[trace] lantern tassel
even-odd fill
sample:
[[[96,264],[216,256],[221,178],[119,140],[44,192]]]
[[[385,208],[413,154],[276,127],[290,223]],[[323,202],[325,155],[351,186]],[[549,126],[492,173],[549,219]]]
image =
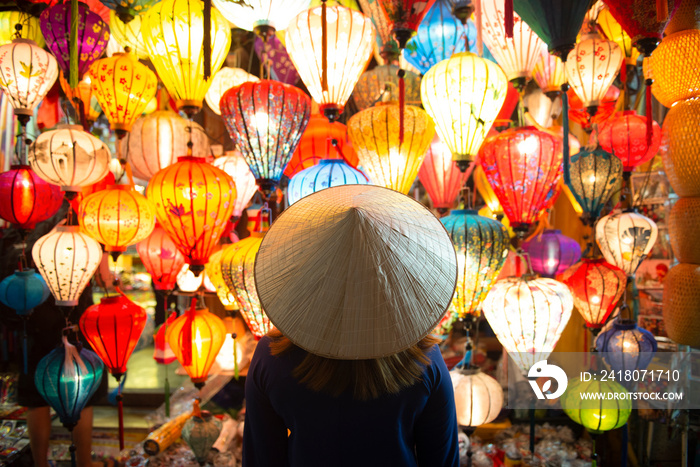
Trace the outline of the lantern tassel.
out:
[[[569,88],[568,82],[561,85],[562,93],[562,116],[563,138],[563,177],[566,185],[571,186],[570,171],[569,125],[568,106],[568,97],[567,92]]]
[[[477,53],[479,57],[483,57],[483,34],[482,19],[481,0],[475,0],[475,10],[476,28],[477,36],[476,43]]]
[[[203,52],[204,56],[203,65],[204,68],[203,75],[204,80],[208,80],[211,76],[211,18],[212,0],[203,0],[203,41],[204,45]]]
[[[513,0],[505,0],[504,7],[504,16],[505,14],[504,22],[505,34],[507,38],[513,38],[514,20],[514,13]]]
[[[658,23],[664,23],[668,17],[669,12],[668,11],[668,0],[656,0],[656,18]]]
[[[192,329],[197,300],[197,297],[192,297],[191,305],[187,313],[187,317],[184,325],[180,343],[183,355],[183,360],[182,362],[183,366],[189,366],[192,362]]]
[[[322,92],[328,92],[327,65],[327,43],[328,39],[327,34],[327,11],[326,0],[322,0],[321,20],[322,26]]]
[[[69,85],[71,89],[75,89],[78,85],[79,79],[78,75],[79,71],[78,60],[78,12],[79,14],[78,5],[78,0],[71,0],[71,18],[70,41],[69,62],[70,60],[69,81]]]
[[[402,145],[404,140],[404,124],[405,102],[405,70],[399,68],[398,72],[399,82],[399,144]]]
[[[646,139],[647,147],[650,147],[652,143],[653,129],[652,106],[652,98],[651,87],[653,83],[651,79],[646,80],[645,100],[646,108],[645,106],[646,120]]]
[[[116,398],[117,399],[118,417],[118,430],[120,451],[124,450],[124,431],[123,408],[123,398],[121,392],[121,383],[119,386],[119,392]]]

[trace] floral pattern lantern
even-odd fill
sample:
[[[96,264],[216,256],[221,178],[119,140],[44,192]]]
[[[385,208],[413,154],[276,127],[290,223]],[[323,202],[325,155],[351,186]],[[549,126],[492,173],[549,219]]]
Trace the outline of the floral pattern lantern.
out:
[[[643,328],[639,328],[634,320],[622,320],[618,318],[612,323],[612,327],[604,331],[598,335],[595,342],[598,352],[605,352],[604,359],[615,372],[620,371],[624,374],[628,370],[643,370],[647,368],[658,348],[657,342],[652,333]]]
[[[257,190],[255,178],[245,160],[239,151],[230,151],[223,156],[216,158],[213,163],[214,166],[222,170],[230,176],[234,182],[236,189],[236,198],[233,211],[233,219],[239,219]]]
[[[303,170],[291,178],[287,189],[287,193],[289,205],[293,204],[302,198],[323,189],[335,186],[351,184],[367,184],[368,182],[364,174],[358,170],[351,167],[341,159],[326,159],[321,161],[316,165]]]
[[[456,163],[452,159],[452,155],[448,147],[436,135],[428,149],[424,160],[418,172],[418,177],[428,193],[433,205],[439,212],[444,213],[455,205],[457,196],[466,182],[471,170],[462,173]]]
[[[129,22],[124,22],[115,11],[110,11],[110,27],[111,37],[120,45],[126,49],[128,47],[130,52],[134,54],[140,59],[148,59],[148,51],[145,45],[141,31],[142,15],[135,15]]]
[[[554,93],[558,94],[561,90],[561,86],[567,81],[566,72],[563,64],[560,58],[543,51],[535,64],[533,71],[533,77],[542,91],[546,94]]]
[[[656,223],[647,217],[632,211],[625,211],[605,216],[598,221],[595,228],[595,235],[596,241],[606,260],[623,270],[629,277],[634,275],[639,265],[648,255],[656,241],[658,234],[658,229]]]
[[[626,423],[631,413],[632,401],[626,389],[620,384],[611,380],[604,380],[598,377],[590,381],[583,381],[576,378],[569,380],[567,389],[561,399],[561,404],[564,411],[573,421],[583,426],[592,433],[597,434],[621,427]],[[592,396],[596,394],[610,394],[614,396],[602,400]]]
[[[240,68],[233,68],[225,66],[215,73],[210,86],[205,96],[206,103],[212,111],[218,115],[221,115],[220,100],[224,93],[230,89],[246,82],[254,82],[259,81],[259,78],[251,74]]]
[[[571,157],[569,187],[572,194],[581,207],[581,221],[586,225],[593,225],[600,215],[601,211],[620,184],[622,177],[622,163],[619,158],[613,157],[610,153],[598,148],[591,152],[586,150],[579,151]]]
[[[365,72],[361,75],[353,91],[353,98],[359,110],[366,109],[380,102],[399,101],[399,97],[400,81],[398,75],[399,67],[395,65],[381,65]],[[404,70],[404,96],[405,103],[415,105],[420,104],[420,76],[410,71]]]
[[[596,19],[596,23],[607,39],[613,41],[618,44],[624,53],[626,65],[636,67],[639,51],[633,45],[632,40],[619,23],[615,19],[606,5],[598,14]]]
[[[145,239],[136,244],[138,254],[144,266],[151,277],[156,291],[172,291],[175,286],[177,276],[182,267],[185,263],[185,258],[167,233],[160,225],[156,224],[150,235]]]
[[[531,266],[534,272],[542,276],[553,278],[567,270],[568,268],[578,262],[581,257],[581,249],[579,243],[571,238],[562,234],[560,230],[548,230],[522,243],[522,249],[529,255]]]
[[[634,111],[624,111],[616,115],[603,124],[599,131],[598,141],[602,149],[613,154],[622,161],[624,172],[630,172],[636,167],[652,159],[659,150],[661,138],[661,130],[656,121],[652,121],[653,131],[650,145],[647,140],[647,118],[639,115]]]
[[[0,217],[10,223],[15,225],[24,230],[32,230],[36,224],[53,216],[60,208],[63,201],[63,197],[59,187],[48,183],[37,175],[29,165],[13,165],[9,171],[0,174],[0,198],[7,200],[0,204]]]
[[[224,0],[213,0],[214,6],[224,15],[226,19],[240,28],[249,31],[254,31],[262,37],[272,36],[274,32],[286,29],[291,20],[303,11],[309,8],[310,0],[250,0],[245,3],[237,3]]]
[[[497,418],[503,405],[503,390],[497,380],[477,369],[454,369],[449,372],[452,380],[458,422],[460,426],[475,427],[491,422]]]

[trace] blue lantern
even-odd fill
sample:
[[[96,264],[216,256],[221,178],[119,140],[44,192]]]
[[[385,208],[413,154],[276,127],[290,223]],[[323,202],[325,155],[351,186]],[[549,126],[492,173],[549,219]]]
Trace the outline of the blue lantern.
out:
[[[45,301],[49,297],[50,292],[43,278],[33,269],[26,269],[21,271],[17,271],[0,282],[0,302],[12,309],[16,311],[18,315],[25,316],[29,314],[31,310]]]
[[[581,249],[579,243],[573,239],[562,234],[560,230],[547,229],[541,235],[537,235],[531,239],[523,242],[522,248],[530,256],[530,263],[534,272],[543,276],[553,278],[557,275],[562,273],[581,259]]]
[[[583,210],[581,221],[586,225],[593,225],[599,217],[604,206],[619,186],[622,179],[623,165],[620,159],[602,149],[598,148],[593,151],[582,150],[571,156],[570,171],[570,178],[567,183],[571,191]]]
[[[341,159],[322,159],[318,164],[303,170],[293,176],[289,183],[287,191],[289,204],[293,204],[300,199],[306,196],[326,188],[343,185],[358,184],[364,185],[368,183],[367,179],[363,173],[358,170],[353,168]]]
[[[608,327],[598,335],[595,342],[598,352],[605,352],[604,358],[614,371],[643,370],[647,368],[657,350],[657,343],[652,333],[645,329],[639,328],[634,320],[618,318]]]

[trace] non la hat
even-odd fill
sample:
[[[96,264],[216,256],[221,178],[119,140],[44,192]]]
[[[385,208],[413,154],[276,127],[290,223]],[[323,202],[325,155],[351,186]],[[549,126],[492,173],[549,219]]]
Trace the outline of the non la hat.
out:
[[[427,208],[408,196],[386,188],[368,185],[344,185],[323,190],[301,199],[282,213],[265,235],[255,261],[255,283],[262,306],[272,323],[296,345],[316,355],[338,359],[369,359],[385,357],[409,348],[432,331],[444,315],[452,299],[457,279],[457,263],[455,249],[443,225]]]

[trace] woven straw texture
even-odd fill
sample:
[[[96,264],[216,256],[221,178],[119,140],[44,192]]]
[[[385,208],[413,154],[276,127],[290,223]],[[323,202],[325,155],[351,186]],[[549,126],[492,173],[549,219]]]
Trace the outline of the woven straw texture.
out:
[[[673,15],[664,32],[667,36],[683,30],[692,29],[700,29],[700,0],[682,0],[681,4]]]
[[[700,131],[698,131],[698,122],[700,122],[700,98],[680,102],[670,109],[664,120],[661,151],[666,174],[673,189],[680,197],[700,197]]]
[[[681,198],[676,202],[671,211],[668,220],[669,231],[671,244],[675,256],[681,263],[691,263],[700,264],[700,218],[700,197],[693,198]]]
[[[368,359],[388,356],[408,348],[430,332],[440,321],[452,299],[457,277],[457,262],[454,248],[445,229],[429,210],[412,199],[386,188],[366,185],[346,185],[323,190],[303,198],[281,214],[264,238],[255,262],[255,282],[262,306],[273,324],[294,343],[312,353],[329,358],[348,359]]]
[[[666,107],[670,107],[677,101],[700,96],[700,53],[700,30],[693,29],[679,32],[665,37],[649,59],[644,61],[644,70],[645,76],[652,76],[654,80],[652,91],[655,97]]]
[[[663,317],[668,336],[677,343],[696,347],[700,347],[700,307],[700,264],[680,263],[670,270],[664,282],[663,303]]]

